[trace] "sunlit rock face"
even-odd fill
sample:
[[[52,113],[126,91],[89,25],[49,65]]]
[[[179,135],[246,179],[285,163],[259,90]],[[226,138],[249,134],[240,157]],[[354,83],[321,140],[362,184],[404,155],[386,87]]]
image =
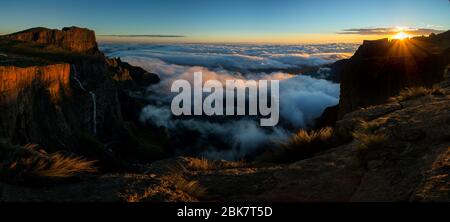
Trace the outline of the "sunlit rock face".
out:
[[[73,27],[60,30],[52,30],[45,28],[36,28],[5,36],[0,36],[0,114],[0,143],[19,145],[37,144],[48,152],[65,151],[97,160],[100,166],[109,169],[116,169],[123,163],[119,159],[126,155],[147,160],[167,155],[164,141],[154,146],[154,138],[148,139],[149,132],[141,133],[135,123],[137,118],[134,112],[142,106],[129,95],[130,91],[142,89],[139,83],[153,83],[159,81],[158,76],[136,67],[120,62],[120,59],[110,62],[97,47],[94,31]],[[147,139],[147,143],[143,146],[138,139]],[[132,111],[122,114],[121,108]],[[163,131],[159,138],[166,138]],[[142,154],[141,150],[150,151]]]
[[[67,64],[55,64],[57,65],[41,66],[36,66],[23,68],[12,66],[0,67],[0,90],[2,98],[1,103],[6,103],[14,101],[18,99],[24,89],[33,88],[41,88],[48,92],[49,96],[53,103],[58,103],[61,99],[62,95],[70,93],[69,83],[70,79],[70,66]]]
[[[430,86],[442,80],[444,71],[446,66],[450,61],[450,54],[444,50],[448,48],[449,44],[438,44],[428,38],[419,38],[417,39],[394,40],[390,41],[387,39],[372,41],[366,41],[360,47],[352,58],[345,63],[341,71],[341,87],[339,116],[341,117],[346,114],[361,107],[365,107],[383,103],[390,97],[398,94],[398,92],[406,87],[421,86]]]
[[[89,52],[94,53],[98,51],[96,40],[95,33],[94,31],[82,28],[74,27],[67,28],[63,28],[62,30],[49,29],[45,28],[36,28],[30,29],[9,35],[8,37],[15,40],[26,42],[33,42],[39,44],[47,45],[51,45],[75,52]]]
[[[43,140],[47,137],[60,136],[62,140],[65,135],[59,134],[58,130],[70,130],[65,120],[65,117],[61,108],[63,102],[63,98],[70,96],[72,93],[70,85],[70,76],[71,70],[69,64],[56,64],[45,66],[35,66],[22,68],[11,66],[0,66],[0,105],[2,113],[0,116],[0,138],[7,138],[8,140],[24,142],[33,140],[38,141]],[[46,134],[47,130],[51,130],[56,129],[54,134]]]

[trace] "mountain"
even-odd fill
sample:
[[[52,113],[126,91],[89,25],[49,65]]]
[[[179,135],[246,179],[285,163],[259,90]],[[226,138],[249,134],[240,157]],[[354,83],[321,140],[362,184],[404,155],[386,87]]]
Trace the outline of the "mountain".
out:
[[[14,40],[25,42],[31,42],[48,46],[50,45],[68,50],[70,51],[84,53],[99,53],[94,31],[82,28],[74,27],[68,27],[61,30],[42,28],[34,28],[11,34],[6,36],[8,38]]]
[[[411,39],[397,40],[379,39],[381,40],[365,40],[351,58],[338,61],[331,65],[331,69],[330,80],[340,83],[341,87],[340,94],[340,104],[335,107],[328,107],[319,118],[316,119],[316,124],[315,128],[320,128],[326,126],[335,126],[336,121],[343,118],[347,113],[363,108],[384,103],[391,97],[399,94],[404,88],[419,86],[431,87],[435,84],[443,80],[443,74],[448,67],[450,60],[450,31],[439,34],[433,34],[427,37],[416,37]]]
[[[0,142],[23,145],[28,144],[38,144],[48,151],[68,151],[94,159],[109,167],[119,167],[125,157],[157,159],[171,152],[166,149],[164,132],[160,131],[148,132],[144,129],[139,130],[139,121],[134,113],[140,111],[140,107],[123,107],[132,104],[139,104],[139,100],[130,96],[132,91],[140,90],[143,83],[147,84],[158,83],[159,77],[142,69],[120,61],[106,58],[98,49],[94,31],[82,28],[72,27],[59,30],[52,30],[44,28],[36,28],[0,37],[0,96],[0,113]]]
[[[430,86],[441,81],[443,73],[450,60],[450,56],[449,31],[441,34],[432,36],[428,38],[424,38],[397,40],[390,41],[386,39],[371,41],[365,41],[356,52],[353,57],[346,61],[340,72],[341,93],[340,98],[339,115],[341,118],[347,113],[355,110],[359,108],[383,103],[390,97],[398,94],[403,89],[407,87],[422,86]]]

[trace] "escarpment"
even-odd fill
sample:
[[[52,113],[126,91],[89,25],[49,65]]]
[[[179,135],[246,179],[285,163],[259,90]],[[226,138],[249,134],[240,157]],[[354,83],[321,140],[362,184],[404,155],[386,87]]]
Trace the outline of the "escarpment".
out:
[[[96,40],[94,31],[82,28],[74,27],[68,27],[61,30],[42,28],[34,28],[11,34],[7,36],[8,38],[19,41],[26,42],[31,42],[47,46],[53,46],[75,52],[84,53],[94,53],[98,52],[98,48]]]
[[[156,132],[140,129],[137,117],[124,114],[122,110],[127,104],[136,103],[137,99],[127,95],[138,88],[133,86],[142,86],[160,81],[158,76],[123,62],[112,63],[98,49],[94,31],[72,27],[61,30],[52,30],[44,28],[36,28],[0,37],[0,51],[5,55],[0,57],[0,109],[3,114],[0,118],[0,142],[20,145],[29,144],[38,144],[50,151],[69,151],[110,165],[119,163],[118,159],[133,158],[157,159],[165,155],[164,135],[160,132]],[[130,75],[130,79],[118,77]],[[129,84],[123,84],[126,80]]]
[[[65,138],[72,130],[67,123],[63,109],[65,98],[72,95],[72,91],[70,85],[70,77],[71,69],[69,64],[57,64],[46,66],[35,66],[23,68],[11,66],[0,66],[0,108],[3,112],[0,116],[0,134],[3,140],[10,140],[14,143],[18,143],[26,141],[31,142],[31,141],[42,142],[52,140],[57,143]]]

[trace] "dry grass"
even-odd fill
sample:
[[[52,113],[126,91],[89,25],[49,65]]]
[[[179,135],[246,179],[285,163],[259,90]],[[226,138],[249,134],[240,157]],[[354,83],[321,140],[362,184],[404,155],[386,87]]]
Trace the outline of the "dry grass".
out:
[[[415,87],[403,89],[399,94],[398,96],[390,98],[389,101],[394,102],[399,102],[406,101],[412,99],[417,98],[428,95],[441,95],[445,94],[443,90],[436,86],[435,86],[431,88],[427,88],[420,86],[422,87]]]
[[[172,175],[170,176],[166,176],[161,178],[162,180],[160,184],[153,186],[145,188],[142,192],[134,193],[136,192],[128,192],[121,195],[124,201],[131,203],[139,202],[156,201],[175,201],[192,202],[192,201],[196,202],[204,198],[207,198],[207,190],[200,185],[198,181],[193,180],[191,181],[186,179],[180,175]]]
[[[359,126],[363,132],[373,132],[378,129],[379,129],[381,124],[380,122],[371,121],[367,122],[369,121],[360,120],[359,125]]]
[[[352,134],[354,135],[353,136],[358,143],[358,150],[366,150],[379,147],[385,144],[387,140],[387,136],[384,134],[373,134],[356,132]]]
[[[178,175],[170,177],[172,178],[169,179],[174,183],[174,187],[178,190],[180,190],[196,198],[205,198],[207,195],[207,189],[201,186],[198,181],[194,180],[188,180],[183,177],[179,175]]]
[[[72,177],[84,173],[95,173],[97,170],[94,166],[95,161],[90,161],[83,158],[71,155],[65,155],[61,153],[56,153],[48,154],[43,151],[37,151],[37,145],[27,145],[23,147],[8,147],[2,146],[0,174],[1,175],[16,181],[31,180],[37,179],[66,178]]]
[[[230,162],[232,161],[211,160],[204,157],[200,158],[191,158],[187,159],[186,164],[186,169],[190,171],[208,171],[221,169],[225,169],[236,168],[241,167],[245,165],[245,161],[244,160],[236,161]]]
[[[49,154],[47,158],[32,158],[22,159],[15,162],[11,167],[15,167],[19,166],[22,170],[32,175],[43,177],[54,177],[65,178],[74,176],[78,174],[85,173],[93,173],[97,171],[94,165],[95,161],[89,161],[83,158],[74,156],[65,156],[59,153]]]
[[[311,131],[301,130],[295,134],[286,142],[281,144],[280,148],[266,153],[261,156],[260,161],[265,162],[285,163],[294,162],[303,159],[309,158],[313,156],[317,153],[325,150],[330,148],[334,146],[333,137],[334,139],[334,133],[332,128],[328,127],[315,131]]]
[[[354,132],[353,135],[354,138],[357,142],[357,156],[360,162],[360,163],[363,167],[367,167],[367,165],[369,161],[371,153],[376,155],[376,151],[386,145],[388,138],[386,135],[381,133],[377,134],[370,133],[364,132]]]
[[[148,197],[148,193],[147,189],[143,192],[145,193],[141,195],[137,193],[135,193],[128,195],[122,195],[125,201],[129,203],[135,203],[139,202],[143,199]]]
[[[189,160],[187,167],[188,170],[197,171],[206,171],[213,170],[217,168],[216,164],[212,161],[203,157],[201,158],[197,158]]]
[[[290,147],[297,147],[302,146],[307,144],[311,144],[324,142],[330,140],[333,135],[333,129],[329,127],[321,129],[318,131],[314,131],[308,132],[304,130],[302,130],[297,133],[292,137],[290,139],[285,145],[285,146]]]

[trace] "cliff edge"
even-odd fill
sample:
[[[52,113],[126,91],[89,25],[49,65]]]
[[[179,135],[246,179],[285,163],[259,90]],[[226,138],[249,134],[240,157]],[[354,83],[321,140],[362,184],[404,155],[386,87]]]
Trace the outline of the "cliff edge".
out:
[[[75,52],[84,53],[94,53],[98,52],[98,48],[94,31],[88,29],[76,27],[68,27],[61,30],[54,29],[40,28],[34,28],[11,34],[10,34],[5,37],[15,40],[23,42],[34,43],[49,46],[53,46]]]
[[[400,40],[390,40],[386,39],[371,41],[365,41],[359,48],[353,56],[344,63],[341,69],[340,76],[341,89],[339,111],[339,117],[342,118],[345,114],[360,108],[383,103],[390,97],[396,95],[403,89],[407,87],[422,86],[429,87],[443,80],[443,75],[446,68],[450,61],[450,40],[448,32],[428,37],[415,38]]]

